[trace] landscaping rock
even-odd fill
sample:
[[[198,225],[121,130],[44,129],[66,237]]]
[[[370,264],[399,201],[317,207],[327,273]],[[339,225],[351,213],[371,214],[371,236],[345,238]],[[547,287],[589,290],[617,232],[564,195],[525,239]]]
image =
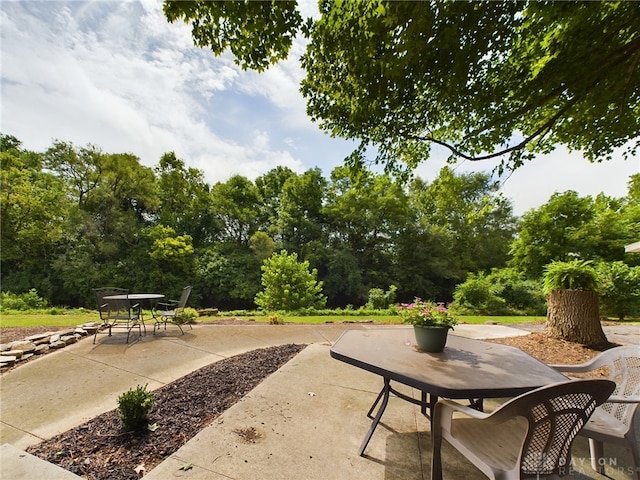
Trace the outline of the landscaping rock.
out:
[[[15,341],[10,343],[11,348],[14,349],[19,349],[25,351],[32,351],[35,349],[36,345],[33,343],[29,341],[24,340],[22,341]]]
[[[78,339],[79,338],[74,335],[65,335],[60,338],[60,341],[65,343],[65,345],[69,345],[77,342]]]
[[[1,353],[2,356],[15,356],[18,360],[22,357],[25,352],[23,350],[13,349],[12,350],[8,350]]]
[[[29,341],[38,344],[38,342],[43,342],[41,341],[46,340],[46,342],[48,342],[52,334],[52,332],[48,332],[50,333],[45,333],[33,335],[30,336],[25,338],[26,341]]]
[[[32,357],[37,355],[41,355],[48,352],[52,349],[60,349],[77,342],[80,339],[88,335],[93,335],[100,325],[96,322],[92,322],[87,324],[79,326],[75,328],[57,332],[50,332],[32,335],[22,340],[0,345],[0,367],[3,371]]]
[[[48,343],[46,344],[38,345],[33,353],[37,355],[46,353],[47,352],[50,350],[50,347]]]
[[[2,368],[14,365],[18,359],[16,356],[0,355],[0,367]]]

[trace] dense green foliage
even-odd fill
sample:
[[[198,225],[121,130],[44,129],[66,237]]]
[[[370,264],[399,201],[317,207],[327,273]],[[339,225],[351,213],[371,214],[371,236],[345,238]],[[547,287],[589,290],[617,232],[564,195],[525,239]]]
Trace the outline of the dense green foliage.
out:
[[[224,309],[255,308],[255,296],[261,289],[261,264],[273,254],[287,249],[316,271],[329,307],[361,306],[368,302],[370,289],[388,290],[395,284],[397,300],[408,300],[417,294],[444,301],[450,301],[453,289],[471,271],[504,266],[516,226],[510,203],[500,195],[486,173],[456,175],[446,167],[431,184],[419,179],[407,186],[386,175],[363,170],[356,173],[338,166],[327,180],[317,168],[298,174],[281,166],[252,181],[239,175],[211,186],[206,184],[200,171],[187,167],[173,152],[162,155],[156,168],[143,167],[134,156],[104,153],[94,146],[78,147],[58,140],[44,153],[23,150],[18,139],[3,135],[1,194],[2,290],[20,295],[33,289],[51,305],[95,307],[92,288],[113,284],[134,291],[157,291],[173,299],[187,283],[194,286],[189,305]]]
[[[302,23],[302,18],[296,9],[298,2],[283,0],[276,1],[244,2],[240,1],[226,2],[197,2],[171,1],[165,2],[164,10],[168,20],[172,22],[181,19],[192,22],[192,36],[197,46],[210,47],[215,54],[219,55],[229,48],[235,56],[242,67],[263,70],[272,63],[285,58],[292,45],[295,34]],[[235,18],[238,22],[229,22],[226,18]]]
[[[623,262],[618,261],[616,262],[603,262],[597,265],[598,281],[598,289],[601,307],[606,313],[614,315],[622,321],[627,316],[640,316],[640,266],[630,267]]]
[[[629,195],[621,200],[600,195],[594,197],[581,197],[574,191],[553,194],[548,202],[537,209],[529,211],[523,215],[517,240],[511,246],[512,259],[510,265],[523,272],[530,278],[537,279],[543,275],[545,266],[552,261],[568,261],[576,258],[597,261],[624,261],[632,264],[640,264],[640,255],[625,255],[624,245],[637,241],[640,222],[640,197],[631,194],[640,187],[640,175],[633,175],[629,183]]]
[[[541,283],[526,279],[522,273],[510,268],[492,270],[490,274],[485,274],[481,271],[477,274],[470,274],[465,281],[457,286],[454,293],[454,303],[456,312],[463,314],[521,315],[544,315],[546,311],[546,302]]]
[[[303,33],[309,42],[301,60],[306,73],[301,85],[309,116],[330,134],[361,142],[346,162],[351,171],[335,169],[329,183],[307,181],[273,194],[296,176],[284,168],[255,184],[273,206],[281,199],[283,207],[268,209],[266,218],[278,218],[265,229],[277,246],[297,252],[319,269],[330,306],[364,303],[367,289],[375,294],[369,304],[382,299],[382,288],[395,283],[400,300],[418,294],[430,299],[450,300],[455,287],[456,309],[472,312],[539,312],[543,305],[540,281],[546,271],[546,290],[563,287],[596,288],[593,272],[584,277],[586,261],[600,264],[599,286],[605,308],[623,316],[622,295],[631,296],[629,309],[635,309],[633,265],[640,265],[640,256],[624,256],[624,245],[636,241],[640,225],[640,175],[632,177],[627,198],[580,197],[574,192],[555,193],[546,205],[526,213],[519,226],[487,175],[457,176],[446,168],[431,185],[415,181],[407,191],[386,177],[363,174],[368,152],[374,151],[387,172],[407,173],[428,157],[434,144],[448,148],[452,158],[474,160],[501,157],[500,169],[517,167],[541,153],[548,153],[560,145],[583,152],[588,161],[609,160],[614,149],[622,148],[626,156],[635,155],[640,131],[640,30],[640,8],[633,2],[478,1],[474,2],[360,0],[319,2],[319,17],[303,20],[295,2],[236,3],[164,1],[167,20],[190,22],[195,45],[210,47],[217,56],[229,48],[242,68],[263,69],[288,55],[294,35]]]
[[[352,164],[360,163],[367,146],[376,146],[377,159],[391,169],[404,166],[410,169],[429,156],[432,144],[448,147],[453,157],[476,160],[500,156],[510,169],[541,153],[548,153],[560,145],[583,152],[591,162],[609,158],[616,148],[623,147],[627,155],[635,155],[640,131],[640,68],[637,60],[640,53],[640,6],[635,2],[473,1],[393,1],[385,0],[319,1],[320,17],[303,21],[294,2],[186,2],[166,0],[163,6],[168,20],[191,23],[195,45],[210,47],[216,55],[230,48],[240,66],[260,70],[286,56],[292,45],[291,38],[301,31],[310,40],[301,61],[307,77],[301,82],[309,116],[330,134],[361,141],[360,147],[350,159]]]
[[[189,306],[225,309],[256,309],[255,296],[263,290],[261,266],[284,251],[297,256],[295,269],[315,270],[328,308],[385,308],[395,301],[406,302],[415,296],[440,302],[451,302],[457,286],[470,279],[456,294],[457,307],[468,313],[540,313],[540,282],[546,264],[578,258],[599,262],[622,262],[630,268],[640,265],[640,255],[624,254],[624,245],[635,241],[640,228],[640,174],[631,177],[626,198],[580,197],[574,192],[553,195],[547,204],[526,213],[519,224],[510,204],[487,173],[458,174],[446,167],[430,182],[418,178],[406,185],[388,175],[337,167],[327,179],[315,168],[299,174],[280,166],[253,180],[238,175],[209,187],[200,171],[189,168],[172,153],[163,154],[156,168],[146,168],[132,155],[108,154],[93,146],[79,148],[57,140],[45,153],[23,150],[15,137],[2,136],[0,195],[2,302],[37,298],[48,305],[96,308],[92,288],[106,285],[161,293],[175,299],[185,285],[194,285]],[[616,316],[622,311],[613,300],[626,283],[618,275],[610,278],[604,304]]]
[[[46,300],[40,297],[35,289],[30,289],[29,291],[21,294],[17,294],[9,292],[0,292],[0,311],[19,311],[40,310],[46,307],[47,303]]]

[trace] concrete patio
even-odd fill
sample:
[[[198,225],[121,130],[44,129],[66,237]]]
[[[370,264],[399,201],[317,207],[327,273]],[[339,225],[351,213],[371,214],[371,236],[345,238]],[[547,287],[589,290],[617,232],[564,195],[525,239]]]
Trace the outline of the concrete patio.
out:
[[[356,453],[371,421],[365,415],[381,387],[381,378],[330,358],[329,347],[347,328],[374,328],[369,325],[330,324],[326,325],[296,325],[196,326],[182,337],[177,329],[156,336],[150,335],[126,345],[122,336],[99,336],[96,345],[85,339],[62,350],[32,361],[0,377],[0,391],[2,395],[0,440],[1,448],[0,478],[14,479],[49,478],[72,479],[77,476],[22,452],[27,446],[51,437],[115,407],[117,396],[130,388],[147,383],[150,389],[155,389],[211,362],[257,348],[288,343],[304,343],[310,345],[167,459],[144,476],[150,479],[182,478],[201,479],[430,479],[431,448],[429,423],[416,406],[396,398],[392,399],[363,457]],[[631,478],[629,453],[621,449],[605,449],[609,462],[605,476],[597,474],[589,467],[587,440],[579,439],[575,442],[572,478],[602,480]],[[444,471],[447,478],[479,478],[482,474],[445,444]],[[456,334],[478,338],[523,334],[527,331],[491,325],[475,326],[459,325]],[[407,388],[402,392],[416,396],[420,394]]]

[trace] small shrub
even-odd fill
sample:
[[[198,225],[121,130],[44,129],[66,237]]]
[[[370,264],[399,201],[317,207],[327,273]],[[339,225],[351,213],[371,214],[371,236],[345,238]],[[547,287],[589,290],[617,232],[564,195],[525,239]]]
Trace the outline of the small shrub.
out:
[[[457,286],[454,293],[454,302],[456,306],[456,312],[463,315],[468,314],[493,315],[500,315],[505,313],[506,301],[499,296],[496,285],[488,280],[484,273],[480,272],[477,274],[470,274],[465,282]]]
[[[268,320],[269,318],[269,324],[276,325],[282,325],[284,324],[284,320],[278,313],[269,315]]]
[[[373,288],[369,290],[368,300],[366,306],[368,309],[377,310],[386,309],[390,307],[395,302],[397,287],[392,284],[386,292],[379,288]]]
[[[131,431],[140,431],[146,429],[147,425],[147,414],[153,406],[155,402],[155,398],[154,393],[146,390],[147,384],[143,387],[138,385],[135,390],[131,389],[118,397],[118,411],[121,419],[126,430]]]
[[[176,322],[184,324],[192,324],[196,323],[196,319],[200,316],[199,315],[198,311],[193,308],[187,307],[176,316]]]
[[[262,284],[263,290],[257,293],[255,297],[255,302],[261,309],[266,311],[283,310],[288,312],[310,308],[323,308],[326,304],[326,298],[322,293],[322,282],[317,280],[317,269],[311,269],[308,261],[298,262],[298,257],[296,253],[289,254],[285,249],[278,254],[274,254],[262,264]]]

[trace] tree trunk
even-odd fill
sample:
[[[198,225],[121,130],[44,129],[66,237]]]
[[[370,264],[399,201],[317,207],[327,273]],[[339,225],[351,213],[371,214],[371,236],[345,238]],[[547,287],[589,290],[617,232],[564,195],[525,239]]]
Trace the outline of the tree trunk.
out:
[[[600,322],[598,299],[598,292],[581,290],[560,289],[552,291],[548,297],[548,306],[547,319],[544,332],[551,337],[585,345],[591,347],[600,347],[608,343]]]

